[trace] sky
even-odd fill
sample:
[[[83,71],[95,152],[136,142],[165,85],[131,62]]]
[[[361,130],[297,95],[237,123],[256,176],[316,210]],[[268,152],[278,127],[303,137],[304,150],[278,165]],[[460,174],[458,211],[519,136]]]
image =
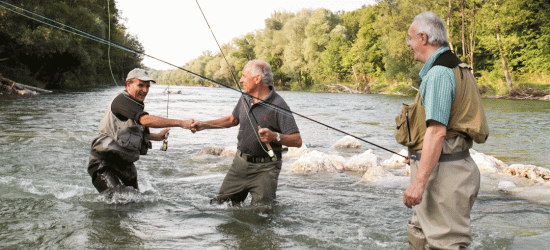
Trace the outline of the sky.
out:
[[[208,50],[217,53],[219,49],[205,21],[195,0],[116,0],[116,5],[125,21],[122,21],[128,29],[129,33],[137,36],[145,49],[145,53],[152,56],[178,66],[182,66],[193,59],[199,57],[203,52]],[[325,8],[334,12],[339,11],[352,11],[360,8],[364,5],[374,4],[375,0],[272,0],[268,1],[238,0],[198,0],[199,4],[207,19],[213,32],[221,46],[235,38],[265,27],[264,20],[268,18],[276,11],[287,11],[295,13],[305,8]],[[143,63],[147,67],[161,70],[174,69],[174,67],[145,56]]]

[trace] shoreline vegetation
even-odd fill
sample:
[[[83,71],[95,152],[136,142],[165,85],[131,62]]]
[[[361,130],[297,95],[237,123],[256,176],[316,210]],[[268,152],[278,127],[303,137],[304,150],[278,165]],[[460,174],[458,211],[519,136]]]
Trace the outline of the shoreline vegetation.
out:
[[[443,4],[436,1],[381,1],[350,12],[335,12],[325,9],[304,9],[298,12],[276,11],[266,20],[264,28],[236,37],[221,46],[221,51],[205,51],[199,56],[189,61],[182,67],[217,82],[233,83],[232,75],[239,76],[245,63],[251,59],[257,58],[270,62],[274,77],[273,82],[277,89],[319,92],[357,92],[415,95],[421,80],[418,74],[423,65],[413,60],[413,52],[407,47],[405,38],[411,21],[417,13],[429,10],[434,12],[445,21],[448,35],[449,47],[462,61],[472,66],[472,72],[476,78],[481,94],[489,98],[528,99],[542,99],[550,90],[550,45],[550,3],[532,0],[521,1],[503,0],[497,5],[493,2],[476,2],[451,0]],[[210,81],[199,79],[182,71],[172,70],[152,71],[155,78],[164,84],[213,86]]]
[[[529,100],[535,100],[550,101],[550,91],[546,91],[525,87],[523,88],[514,88],[509,94],[499,95],[487,95],[482,93],[482,88],[479,89],[482,94],[482,98],[489,99]],[[324,85],[327,87],[323,90],[316,90],[311,92],[328,93],[338,93],[361,94],[372,94],[391,95],[412,96],[411,91],[418,92],[417,88],[410,86],[410,90],[405,93],[401,93],[400,91],[392,92],[385,90],[370,91],[370,86],[365,87],[362,91],[357,89],[361,86],[356,84],[356,88],[350,87],[340,83],[332,85]],[[19,83],[3,77],[0,74],[0,95],[31,95],[48,94],[53,93],[53,91],[39,88]],[[171,94],[181,94],[181,91],[177,92],[171,92]],[[283,89],[285,90],[294,91],[289,89]]]
[[[365,93],[414,96],[421,80],[418,73],[423,64],[413,61],[413,53],[406,45],[405,37],[411,21],[416,14],[429,10],[435,12],[445,21],[448,34],[449,48],[464,62],[471,65],[483,98],[549,100],[550,87],[550,2],[537,0],[488,2],[451,0],[444,4],[434,1],[380,1],[349,12],[324,9],[303,9],[296,12],[276,11],[264,20],[265,27],[234,38],[220,47],[227,58],[219,52],[206,51],[181,67],[223,84],[233,82],[233,75],[239,76],[245,64],[252,59],[261,59],[271,64],[275,89],[297,91]],[[137,36],[128,33],[115,1],[106,3],[77,1],[49,2],[14,0],[12,5],[35,11],[45,17],[106,39],[110,29],[110,40],[133,49],[136,53],[119,50],[111,50],[96,41],[83,39],[20,15],[7,9],[0,10],[0,40],[0,75],[31,86],[2,84],[4,93],[40,92],[29,88],[35,86],[50,90],[105,86],[123,80],[130,70],[137,67],[143,68],[142,62],[144,49]],[[214,84],[180,70],[151,70],[150,75],[165,85],[215,86]]]

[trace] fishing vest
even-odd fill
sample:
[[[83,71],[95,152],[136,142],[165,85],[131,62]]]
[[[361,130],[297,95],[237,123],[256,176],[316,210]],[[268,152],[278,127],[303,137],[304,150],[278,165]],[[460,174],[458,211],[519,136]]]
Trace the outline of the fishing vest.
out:
[[[477,143],[484,143],[488,137],[489,131],[484,110],[476,81],[471,71],[471,67],[467,64],[463,63],[450,51],[446,51],[439,56],[435,61],[432,67],[438,65],[452,68],[455,78],[456,87],[455,98],[451,106],[451,111],[449,121],[447,127],[446,139],[456,138],[460,136],[466,139],[471,139]],[[408,147],[409,152],[422,150],[424,136],[427,130],[425,112],[422,102],[420,91],[411,105],[403,104],[402,111],[395,119],[396,123],[395,136],[397,142]]]
[[[151,143],[148,139],[149,131],[148,127],[139,124],[135,121],[131,119],[124,121],[117,118],[115,114],[112,113],[111,108],[112,102],[100,122],[98,131],[99,135],[92,141],[92,155],[104,160],[131,162],[139,161],[139,156],[147,153],[148,149],[152,147]],[[125,92],[122,93],[129,98],[132,98]]]

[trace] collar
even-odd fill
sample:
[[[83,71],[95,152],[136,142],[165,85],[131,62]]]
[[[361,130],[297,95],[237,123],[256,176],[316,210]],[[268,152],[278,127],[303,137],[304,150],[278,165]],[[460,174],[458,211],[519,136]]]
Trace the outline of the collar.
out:
[[[255,104],[257,104],[261,102],[269,103],[270,102],[276,97],[276,94],[275,89],[273,85],[269,85],[267,86],[270,90],[269,94],[262,100]],[[247,97],[249,101],[252,101],[252,104],[254,100],[252,99],[255,99],[247,95],[245,95],[246,99]]]
[[[144,106],[144,102],[139,101],[133,98],[127,91],[128,90],[125,90],[121,93],[125,96],[131,100],[142,106]]]
[[[419,73],[419,76],[423,79],[427,74],[432,67],[433,64],[439,55],[440,55],[444,52],[449,50],[450,49],[446,46],[441,46],[431,55],[422,68]]]

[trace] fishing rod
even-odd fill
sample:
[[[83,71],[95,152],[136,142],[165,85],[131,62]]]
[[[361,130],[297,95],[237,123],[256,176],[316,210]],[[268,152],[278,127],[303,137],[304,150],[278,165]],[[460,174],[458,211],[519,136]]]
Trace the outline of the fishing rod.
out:
[[[255,128],[255,126],[250,119],[250,113],[255,122],[258,126],[258,130],[261,128],[253,112],[251,112],[252,104],[243,96],[241,96],[241,100],[246,108],[248,108],[248,111],[246,111],[247,116],[252,126],[251,126],[257,139],[260,143],[260,145],[265,152],[271,157],[273,161],[277,161],[277,156],[275,155],[269,142],[265,143],[268,150],[267,151],[263,148],[262,143]],[[226,63],[230,71],[233,80],[238,87],[240,92],[243,92],[241,87],[235,76],[234,70],[229,63],[210,25],[198,1],[196,0],[197,5],[207,25],[210,30],[213,37]]]
[[[118,88],[118,84],[115,78],[112,70],[111,61],[110,51],[111,47],[111,25],[110,4],[110,0],[107,0],[108,31],[108,43],[109,41],[108,48],[108,58],[109,68],[113,81]],[[161,148],[162,151],[167,151],[168,145],[168,134],[167,132],[164,136],[163,141]],[[168,117],[169,107],[169,98],[170,94],[169,87],[171,85],[168,85],[167,105],[166,118],[166,119],[170,118]]]
[[[191,71],[158,58],[122,45],[112,42],[88,33],[77,29],[70,26],[50,19],[41,15],[10,4],[0,0],[0,3],[2,3],[32,14],[69,28],[74,31],[67,30],[23,14],[0,5],[0,7],[12,12],[29,18],[55,28],[102,43],[107,44],[116,48],[132,53],[145,56],[176,68],[196,77],[215,84],[240,93],[244,95],[257,100],[262,104],[268,107],[281,111],[294,114],[300,117],[346,135],[350,136],[356,139],[396,155],[409,159],[409,157],[400,154],[394,151],[366,140],[344,131],[318,121],[285,108],[272,104],[265,103],[262,99],[253,96],[243,92],[228,85],[214,80]]]
[[[287,109],[280,107],[276,107],[281,110],[295,114],[301,117],[322,125],[326,127],[353,137],[360,140],[390,152],[408,159],[408,157],[404,156],[393,151],[365,140],[333,127],[317,121]],[[239,84],[236,80],[235,76],[234,71],[231,67],[221,47],[220,46],[218,41],[212,30],[202,9],[198,1],[199,0],[195,0],[203,17],[215,40],[218,47],[229,69],[230,69],[231,75],[236,84],[239,88],[239,91],[244,94]],[[265,103],[262,99],[249,95],[249,96],[258,100],[262,104],[267,104],[267,106],[271,105],[273,106],[277,106],[277,105]],[[252,116],[258,125],[256,118],[252,112]],[[271,152],[271,149],[269,143],[266,143],[267,146]]]

